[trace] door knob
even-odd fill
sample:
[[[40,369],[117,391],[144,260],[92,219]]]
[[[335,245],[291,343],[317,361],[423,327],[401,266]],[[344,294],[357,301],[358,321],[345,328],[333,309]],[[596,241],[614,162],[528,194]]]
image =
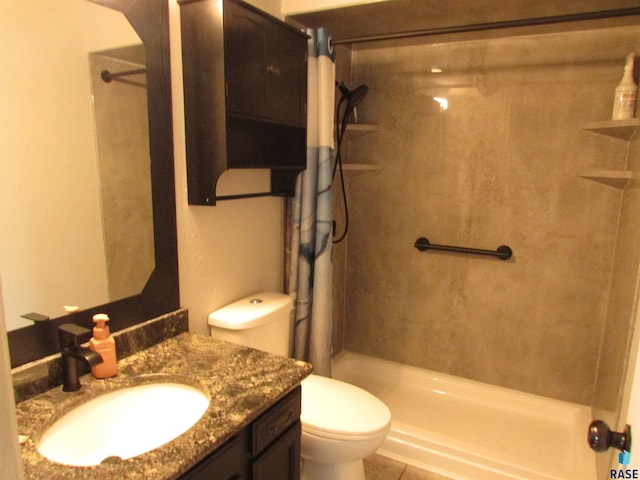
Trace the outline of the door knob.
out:
[[[623,432],[612,432],[607,423],[601,420],[595,420],[589,425],[588,436],[588,442],[590,447],[594,450],[600,452],[606,451],[608,448],[613,447],[623,451],[630,451],[631,447],[631,429],[630,425],[626,425]]]

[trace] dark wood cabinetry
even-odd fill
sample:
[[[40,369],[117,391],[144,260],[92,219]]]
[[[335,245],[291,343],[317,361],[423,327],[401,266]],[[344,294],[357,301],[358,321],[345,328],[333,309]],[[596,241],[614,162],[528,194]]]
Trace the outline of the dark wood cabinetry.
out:
[[[221,447],[201,462],[180,478],[180,480],[232,480],[249,479],[249,467],[247,451],[245,447],[246,443],[246,432],[242,432],[237,436],[235,436],[229,440]]]
[[[238,433],[188,472],[182,476],[181,480],[297,480],[300,476],[300,450],[301,428],[300,419],[301,397],[301,389],[299,387],[281,400],[247,427]]]
[[[270,168],[272,173],[271,191],[264,194],[293,195],[297,174],[306,167],[306,142],[307,36],[296,29],[239,0],[224,0],[220,3],[214,0],[179,0],[181,15],[188,187],[190,204],[215,205],[216,198],[216,181],[228,168]]]
[[[225,56],[224,61],[226,84],[227,113],[233,115],[253,117],[279,123],[304,127],[306,123],[306,40],[301,41],[300,32],[291,29],[237,3],[224,2],[224,34]]]
[[[292,426],[267,450],[263,453],[253,462],[252,469],[252,480],[296,480],[300,478],[300,448],[301,426],[299,421]]]

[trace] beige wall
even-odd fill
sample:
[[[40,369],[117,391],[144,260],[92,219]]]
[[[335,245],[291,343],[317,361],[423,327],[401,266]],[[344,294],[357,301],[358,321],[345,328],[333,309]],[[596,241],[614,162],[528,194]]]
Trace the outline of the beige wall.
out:
[[[352,161],[377,163],[383,171],[350,180],[351,220],[346,277],[345,348],[459,376],[589,405],[593,394],[601,336],[604,326],[622,190],[577,177],[589,169],[624,169],[628,144],[580,130],[580,123],[610,118],[613,88],[618,83],[625,55],[636,47],[637,32],[622,29],[555,35],[354,51],[352,85],[367,83],[371,92],[359,110],[361,121],[380,124],[384,130],[352,145]],[[491,249],[505,243],[514,250],[514,258],[509,261],[434,252],[420,253],[412,247],[417,237],[426,236],[431,242]],[[450,109],[441,113],[433,96],[447,97]],[[445,73],[430,74],[431,66],[441,67]],[[635,299],[623,295],[629,306]]]

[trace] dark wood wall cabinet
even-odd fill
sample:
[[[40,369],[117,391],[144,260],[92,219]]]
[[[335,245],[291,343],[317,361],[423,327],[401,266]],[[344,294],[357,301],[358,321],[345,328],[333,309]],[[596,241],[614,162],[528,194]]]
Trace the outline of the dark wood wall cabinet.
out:
[[[300,451],[301,425],[299,419],[301,410],[301,390],[299,386],[247,427],[227,441],[219,448],[180,478],[182,480],[300,480]]]
[[[294,195],[296,177],[306,166],[307,35],[300,31],[240,0],[177,0],[180,5],[185,112],[188,194],[189,204],[215,206],[216,200],[267,195]],[[252,194],[216,197],[216,184],[222,173],[231,168],[271,168],[271,191]]]

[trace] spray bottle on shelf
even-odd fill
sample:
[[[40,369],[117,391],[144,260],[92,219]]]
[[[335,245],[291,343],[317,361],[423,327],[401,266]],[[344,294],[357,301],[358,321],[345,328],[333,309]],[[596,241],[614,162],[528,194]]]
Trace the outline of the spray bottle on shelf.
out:
[[[90,349],[100,354],[104,362],[91,367],[93,376],[100,379],[114,377],[117,373],[115,339],[111,336],[109,328],[105,323],[110,320],[107,314],[97,314],[92,317],[95,324],[93,331],[93,336],[89,341]]]
[[[615,95],[613,108],[612,119],[614,120],[634,118],[637,98],[638,86],[634,80],[634,68],[635,54],[630,52],[627,56],[622,79],[615,91]]]

